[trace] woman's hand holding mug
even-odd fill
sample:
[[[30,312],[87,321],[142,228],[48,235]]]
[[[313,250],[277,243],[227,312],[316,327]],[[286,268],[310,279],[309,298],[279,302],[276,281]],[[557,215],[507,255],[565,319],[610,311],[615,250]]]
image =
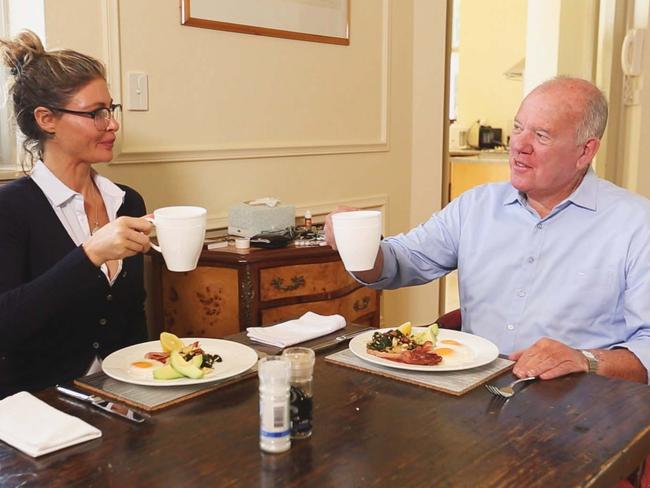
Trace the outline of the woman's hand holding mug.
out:
[[[132,256],[138,253],[146,253],[150,247],[150,241],[148,235],[154,226],[144,218],[128,217],[123,216],[103,226],[86,241],[82,245],[89,259],[98,267],[110,260],[117,260]]]

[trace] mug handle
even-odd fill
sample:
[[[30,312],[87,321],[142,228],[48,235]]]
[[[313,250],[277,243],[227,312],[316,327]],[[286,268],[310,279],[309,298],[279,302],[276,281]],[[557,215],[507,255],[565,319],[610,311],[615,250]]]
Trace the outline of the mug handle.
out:
[[[151,247],[160,253],[162,253],[161,247],[157,245],[152,242],[150,242]],[[155,226],[156,224],[155,220],[153,218],[145,216],[143,218],[151,223]]]

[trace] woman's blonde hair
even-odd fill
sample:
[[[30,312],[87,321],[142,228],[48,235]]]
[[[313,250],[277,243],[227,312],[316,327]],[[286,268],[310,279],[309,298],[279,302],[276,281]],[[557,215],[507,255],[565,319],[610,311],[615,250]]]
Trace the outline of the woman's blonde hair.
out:
[[[23,167],[25,171],[33,166],[34,160],[42,157],[43,142],[53,136],[41,129],[34,117],[34,110],[38,107],[64,107],[77,91],[91,81],[98,78],[106,80],[106,73],[103,64],[94,58],[72,50],[64,50],[46,51],[39,37],[31,31],[22,31],[14,39],[6,40],[0,39],[0,59],[11,70],[12,78],[9,85],[9,94],[13,102],[13,109],[18,127],[25,137],[23,145],[28,165],[23,160]]]

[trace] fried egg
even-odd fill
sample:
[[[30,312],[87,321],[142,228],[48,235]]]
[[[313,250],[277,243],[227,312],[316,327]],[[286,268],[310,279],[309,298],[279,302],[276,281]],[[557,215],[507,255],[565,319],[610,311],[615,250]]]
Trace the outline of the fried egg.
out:
[[[153,379],[153,371],[163,366],[163,363],[153,360],[140,360],[132,362],[129,366],[128,371],[129,376],[139,379]]]
[[[442,357],[441,366],[459,366],[471,362],[474,358],[474,354],[470,348],[455,340],[448,339],[438,340],[436,347],[433,352]]]

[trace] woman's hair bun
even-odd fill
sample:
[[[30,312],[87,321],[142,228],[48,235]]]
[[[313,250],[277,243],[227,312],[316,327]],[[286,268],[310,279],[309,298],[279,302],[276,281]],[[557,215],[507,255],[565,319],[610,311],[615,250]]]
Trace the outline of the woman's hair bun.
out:
[[[23,67],[29,63],[35,58],[46,53],[41,41],[37,35],[31,31],[27,30],[21,32],[13,40],[0,40],[0,49],[2,53],[2,60],[5,65],[10,68],[11,72],[14,76],[18,75],[22,73]]]

